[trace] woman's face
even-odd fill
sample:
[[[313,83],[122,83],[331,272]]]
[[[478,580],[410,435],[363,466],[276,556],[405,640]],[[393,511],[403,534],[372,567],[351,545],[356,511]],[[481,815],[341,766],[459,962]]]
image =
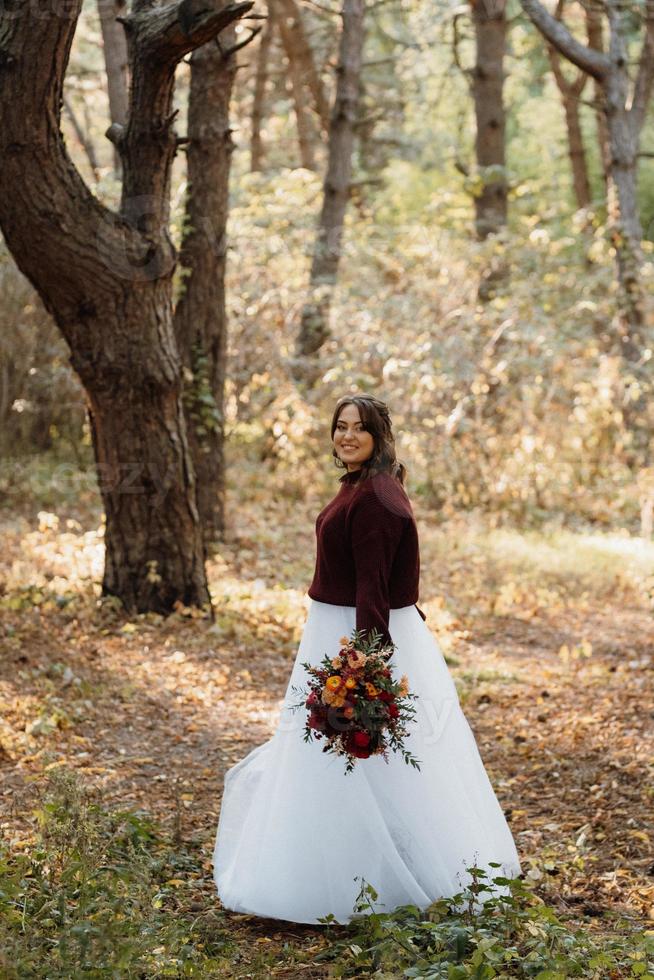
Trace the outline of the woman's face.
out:
[[[333,442],[335,450],[340,459],[347,464],[348,471],[359,469],[362,463],[372,456],[374,448],[374,439],[370,432],[364,430],[358,408],[353,404],[346,404],[340,411],[333,438]]]

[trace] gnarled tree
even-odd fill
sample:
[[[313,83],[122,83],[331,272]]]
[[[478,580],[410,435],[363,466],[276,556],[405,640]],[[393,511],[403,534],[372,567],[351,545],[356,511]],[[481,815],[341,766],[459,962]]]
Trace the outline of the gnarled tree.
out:
[[[177,601],[201,606],[208,602],[202,529],[196,499],[196,481],[182,403],[182,364],[173,329],[173,274],[177,256],[168,230],[171,167],[177,147],[172,103],[176,64],[186,55],[211,40],[251,8],[252,2],[224,4],[215,0],[184,0],[156,7],[138,0],[125,20],[131,83],[127,124],[112,126],[112,137],[123,161],[122,203],[116,212],[102,205],[90,192],[69,158],[60,130],[63,81],[82,0],[69,0],[47,10],[25,0],[17,0],[0,18],[0,226],[17,265],[34,285],[70,347],[70,361],[85,388],[100,489],[106,515],[103,593],[118,596],[128,610],[169,612]]]

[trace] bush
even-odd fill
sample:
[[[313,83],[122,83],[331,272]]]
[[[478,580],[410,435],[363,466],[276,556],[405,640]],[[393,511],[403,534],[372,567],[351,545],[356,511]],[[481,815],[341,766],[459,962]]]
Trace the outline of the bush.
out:
[[[4,847],[0,852],[0,974],[6,979],[34,977],[62,978],[131,977],[208,977],[221,975],[220,961],[228,941],[222,931],[222,915],[211,900],[197,904],[198,891],[203,885],[198,856],[185,847],[165,838],[143,814],[136,812],[108,812],[90,798],[71,773],[61,772],[52,776],[38,813],[38,833],[24,853]]]

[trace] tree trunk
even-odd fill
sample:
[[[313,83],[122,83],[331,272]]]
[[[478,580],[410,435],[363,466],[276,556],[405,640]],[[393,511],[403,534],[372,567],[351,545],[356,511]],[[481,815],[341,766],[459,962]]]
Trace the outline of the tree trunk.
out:
[[[574,191],[577,209],[588,208],[591,202],[591,192],[579,110],[579,101],[589,76],[583,71],[579,70],[573,82],[568,82],[561,67],[559,51],[549,43],[547,48],[553,74],[563,102],[568,140],[568,152],[571,164]],[[555,16],[559,20],[563,17],[564,0],[558,0]]]
[[[604,91],[599,79],[593,78],[595,113],[598,145],[604,183],[605,199],[608,195],[608,188],[610,180],[610,171],[611,163]],[[601,14],[593,4],[584,6],[588,44],[590,49],[600,52],[604,50]]]
[[[296,0],[277,0],[279,15],[283,16],[289,33],[289,38],[293,52],[298,64],[300,76],[311,92],[315,109],[323,131],[327,134],[329,127],[329,105],[322,80],[317,70],[313,53],[305,32],[302,14]]]
[[[209,43],[192,54],[188,125],[186,226],[180,257],[183,273],[182,291],[175,311],[175,330],[187,380],[184,400],[189,438],[197,481],[197,502],[204,534],[205,549],[209,552],[224,530],[224,393],[227,340],[227,324],[224,287],[230,162],[233,147],[229,116],[230,99],[236,72],[236,58],[229,50],[236,39],[231,27],[221,34],[221,47]]]
[[[273,9],[271,5],[268,12],[268,18],[264,30],[261,35],[257,55],[257,59],[251,118],[250,171],[261,171],[263,166],[264,150],[261,131],[264,113],[266,90],[270,52],[274,30]]]
[[[207,0],[200,8],[189,0],[160,7],[135,4],[127,22],[132,83],[128,124],[112,133],[123,159],[123,199],[118,214],[105,207],[91,194],[68,157],[59,129],[63,80],[82,0],[76,0],[48,16],[24,0],[19,15],[0,21],[0,200],[0,226],[19,268],[31,280],[69,345],[71,363],[86,391],[100,489],[106,514],[103,593],[118,596],[128,611],[169,613],[178,602],[203,606],[210,601],[206,580],[202,534],[196,500],[195,477],[181,399],[181,363],[173,329],[172,278],[176,258],[168,230],[170,168],[177,143],[171,128],[174,72],[177,61],[213,37],[252,7],[250,2],[219,7]]]
[[[186,427],[180,405],[180,371],[170,321],[167,316],[159,337],[149,329],[141,341],[151,349],[132,352],[142,359],[136,370],[125,369],[122,377],[109,380],[110,371],[116,367],[101,356],[91,365],[92,352],[76,351],[70,359],[85,384],[99,481],[106,516],[105,540],[106,548],[102,593],[119,597],[127,611],[168,613],[178,600],[185,605],[205,605],[209,600],[204,565],[201,528],[195,501],[195,480],[186,438]],[[124,330],[122,318],[105,317],[103,323],[121,357],[133,346],[130,329]],[[128,318],[141,314],[141,325],[151,324],[151,298],[144,297],[145,303],[130,305]]]
[[[116,18],[126,13],[124,0],[97,0],[102,36],[111,124],[125,126],[128,112],[128,60],[127,43],[123,26]],[[114,169],[118,171],[120,164],[119,154],[114,147]]]
[[[571,165],[573,181],[573,187],[577,209],[589,208],[591,201],[591,191],[579,111],[579,103],[576,97],[562,92],[568,139],[568,149]]]
[[[645,298],[640,276],[640,267],[644,258],[642,250],[642,230],[637,202],[637,170],[640,129],[645,115],[645,106],[639,126],[629,107],[630,99],[630,81],[628,69],[628,57],[621,14],[615,0],[610,0],[607,7],[611,33],[609,54],[612,68],[605,77],[605,97],[611,161],[608,206],[612,242],[615,248],[623,302],[620,319],[622,351],[627,360],[634,364],[640,362],[647,341],[644,335],[645,317]],[[651,77],[654,73],[654,37],[649,54],[651,75],[648,87],[651,95]],[[647,43],[644,44],[643,57],[647,55]],[[654,4],[650,4],[652,17],[654,18]]]
[[[350,189],[354,140],[360,93],[360,81],[364,36],[364,0],[344,0],[335,99],[330,121],[327,170],[323,190],[323,199],[310,275],[309,296],[303,310],[296,348],[297,358],[293,365],[295,380],[305,380],[310,387],[315,381],[315,357],[329,335],[329,319],[332,297],[337,280],[345,215]],[[314,358],[312,365],[306,358]]]
[[[314,149],[315,137],[302,67],[295,49],[293,33],[281,0],[270,0],[286,57],[288,61],[291,90],[295,113],[301,164],[306,169],[315,171],[315,162]]]
[[[472,77],[472,84],[476,121],[476,157],[478,169],[483,179],[483,187],[480,194],[475,196],[476,232],[479,240],[485,239],[488,235],[497,233],[507,220],[507,186],[505,168],[505,114],[503,102],[504,62],[506,47],[506,21],[504,0],[489,4],[479,0],[471,0],[476,39],[476,62]]]

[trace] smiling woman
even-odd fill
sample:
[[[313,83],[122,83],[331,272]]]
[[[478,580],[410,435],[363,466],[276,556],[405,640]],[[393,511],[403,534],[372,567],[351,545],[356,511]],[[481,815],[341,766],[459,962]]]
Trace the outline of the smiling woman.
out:
[[[335,427],[332,433],[335,452],[341,460],[345,462],[349,472],[350,471],[360,468],[363,461],[370,459],[374,449],[374,440],[372,434],[367,430],[356,405],[352,403],[346,403],[339,412]]]
[[[409,498],[404,489],[405,466],[397,460],[388,408],[375,397],[358,395],[339,400],[332,421],[333,454],[338,467],[345,468],[340,489],[316,519],[317,549],[315,575],[308,592],[311,604],[274,736],[226,772],[214,857],[214,875],[218,893],[226,909],[314,925],[330,914],[344,924],[355,914],[359,875],[376,890],[382,912],[410,903],[425,908],[440,897],[451,897],[472,882],[471,866],[483,869],[489,878],[517,876],[522,872],[513,838],[489,780],[441,649],[417,607],[419,579],[418,535]],[[304,664],[318,666],[325,655],[335,656],[355,628],[371,640],[373,629],[395,647],[390,665],[397,674],[406,674],[412,691],[418,695],[414,720],[409,724],[408,749],[420,762],[420,771],[406,765],[401,756],[370,755],[346,775],[339,757],[321,752],[321,742],[304,740],[304,720],[294,709],[297,689],[306,689],[310,677]],[[498,884],[493,894],[507,894],[507,884]],[[480,892],[481,904],[492,894]]]

